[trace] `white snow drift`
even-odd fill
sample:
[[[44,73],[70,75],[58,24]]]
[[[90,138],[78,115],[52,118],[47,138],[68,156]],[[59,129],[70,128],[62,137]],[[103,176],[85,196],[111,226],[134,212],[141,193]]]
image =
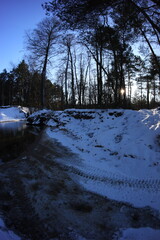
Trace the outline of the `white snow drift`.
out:
[[[35,125],[39,123],[37,116],[43,114],[43,119],[45,114],[47,115],[45,122],[48,127],[46,131],[49,136],[55,139],[75,153],[75,159],[71,161],[67,159],[57,159],[68,171],[73,180],[80,184],[88,190],[100,194],[109,198],[130,203],[137,207],[152,207],[156,214],[160,214],[160,123],[160,108],[150,110],[142,110],[138,111],[118,109],[120,110],[78,110],[74,109],[70,110],[52,112],[47,110],[35,113],[33,117]],[[118,240],[133,240],[137,239],[148,240],[156,240],[160,239],[160,230],[156,230],[149,228],[142,228],[138,229],[121,229],[122,237]],[[0,122],[20,120],[24,118],[24,113],[19,112],[18,108],[4,108],[0,110]],[[12,232],[4,232],[5,227],[1,220],[0,227],[0,236],[7,240],[20,238],[16,236],[9,236]],[[122,207],[121,211],[125,211]]]
[[[150,206],[160,211],[160,129],[160,109],[134,111],[132,110],[77,110],[73,109],[60,112],[54,112],[48,123],[50,127],[47,131],[49,136],[56,139],[76,153],[82,159],[81,164],[76,164],[76,158],[74,163],[66,162],[62,162],[69,168],[74,180],[77,181],[87,189],[112,199],[131,203],[135,206],[140,207]]]
[[[28,108],[20,107],[21,106],[17,107],[11,107],[7,106],[9,107],[1,107],[0,110],[0,123],[3,122],[9,122],[16,121],[25,120],[26,118],[27,113],[29,112]]]

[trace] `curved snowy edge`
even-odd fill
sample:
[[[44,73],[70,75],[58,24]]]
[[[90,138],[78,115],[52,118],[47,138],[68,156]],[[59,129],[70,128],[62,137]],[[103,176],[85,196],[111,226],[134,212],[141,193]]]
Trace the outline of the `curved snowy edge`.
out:
[[[137,228],[131,228],[120,230],[120,234],[119,232],[115,233],[115,235],[113,239],[114,240],[159,240],[160,238],[160,230],[156,230],[148,227],[144,228],[140,228],[136,229]],[[119,233],[121,236],[122,237],[118,237]]]
[[[2,107],[0,107],[0,123],[9,122],[13,122],[22,121],[26,120],[26,119],[29,114],[29,108],[25,107],[17,106],[18,107],[4,106]]]
[[[21,238],[12,231],[7,228],[4,223],[4,222],[0,217],[0,240],[22,240]]]
[[[83,163],[81,167],[71,164],[66,162],[61,163],[68,166],[71,170],[73,166],[76,171],[84,172],[78,175],[71,172],[73,171],[69,171],[75,181],[82,186],[87,190],[108,198],[118,201],[126,202],[136,207],[146,207],[148,206],[156,210],[160,211],[160,206],[159,202],[160,196],[160,192],[158,188],[155,192],[154,185],[152,189],[143,188],[139,188],[139,184],[136,184],[136,186],[128,186],[131,184],[120,185],[108,184],[104,181],[100,181],[98,177],[108,177],[114,180],[115,175],[117,182],[123,180],[123,175],[118,174],[115,172],[109,172],[97,169],[93,165],[90,169],[83,157],[84,157],[82,153],[81,155],[77,150],[72,144],[73,143],[69,137],[64,135],[63,133],[58,131],[55,132],[48,128],[46,130],[47,135],[52,139],[56,139],[56,140],[72,150],[73,152],[78,154],[83,161]],[[135,181],[135,179],[131,177],[126,179],[129,179]],[[93,176],[91,178],[85,176]]]
[[[160,238],[160,230],[156,230],[148,227],[146,228],[135,228],[121,229],[113,235],[113,240],[141,240],[159,240]],[[0,239],[3,240],[22,240],[22,238],[17,235],[12,231],[8,229],[5,225],[3,220],[0,217]],[[76,237],[75,235],[75,239],[80,240],[88,240],[84,238],[79,237],[81,236]]]
[[[120,201],[127,202],[137,207],[144,207],[148,206],[160,211],[159,198],[160,200],[160,180],[159,176],[160,166],[160,152],[159,148],[160,124],[160,108],[150,110],[143,110],[137,111],[120,109],[104,110],[90,110],[70,109],[62,111],[53,111],[45,110],[37,112],[30,116],[31,124],[43,124],[48,126],[47,134],[53,139],[55,139],[68,148],[79,157],[82,161],[81,167],[76,164],[76,160],[71,162],[66,161],[61,164],[69,166],[70,170],[67,169],[68,173],[72,175],[72,178],[88,190],[115,200]]]

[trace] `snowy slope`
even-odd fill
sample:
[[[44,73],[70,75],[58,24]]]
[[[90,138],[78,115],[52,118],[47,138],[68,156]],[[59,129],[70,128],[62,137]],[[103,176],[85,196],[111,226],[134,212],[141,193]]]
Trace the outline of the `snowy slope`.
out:
[[[40,124],[39,118],[43,117],[44,123],[48,124],[47,133],[51,138],[56,139],[76,154],[74,159],[54,159],[54,161],[58,161],[75,182],[81,185],[88,190],[115,200],[127,202],[137,207],[144,207],[148,206],[154,208],[151,210],[160,216],[160,124],[160,109],[134,111],[130,110],[78,110],[73,109],[69,110],[52,112],[45,110],[32,115],[35,120],[34,124]],[[120,229],[122,234],[120,238],[115,236],[115,240],[160,240],[160,230],[145,227],[137,229],[132,228],[124,229]],[[11,121],[24,119],[24,114],[20,112],[18,108],[0,108],[0,121]],[[9,240],[13,239],[17,240],[21,238],[16,235],[12,231],[8,230],[4,224],[3,220],[0,219],[0,240]],[[123,207],[119,211],[126,211]]]
[[[29,111],[28,108],[18,107],[1,107],[0,110],[0,123],[3,122],[17,121],[24,120],[26,119],[26,115],[28,112]]]
[[[160,109],[134,111],[132,110],[77,110],[73,109],[62,112],[54,112],[52,118],[48,121],[48,125],[52,127],[47,130],[49,136],[56,139],[79,155],[82,160],[81,164],[77,165],[76,161],[71,163],[67,161],[63,163],[70,172],[75,180],[82,184],[86,189],[108,197],[112,199],[128,202],[139,207],[150,206],[156,209],[160,210],[160,123]]]
[[[159,240],[160,238],[160,230],[156,230],[149,228],[142,228],[136,229],[131,228],[124,230],[122,233],[122,237],[119,238],[119,240]]]
[[[14,232],[10,230],[5,226],[4,222],[0,217],[0,240],[21,240],[21,238],[14,233]]]

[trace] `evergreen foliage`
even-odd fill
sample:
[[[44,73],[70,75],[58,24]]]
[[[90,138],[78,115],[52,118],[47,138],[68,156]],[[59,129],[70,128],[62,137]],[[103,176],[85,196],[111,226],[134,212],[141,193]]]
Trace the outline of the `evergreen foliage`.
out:
[[[6,105],[18,105],[39,108],[41,107],[40,95],[41,77],[41,73],[37,71],[30,71],[28,64],[23,60],[22,60],[15,69],[14,67],[9,73],[5,70],[1,73],[0,74],[0,104],[1,106]],[[61,107],[61,88],[58,84],[53,84],[50,80],[46,80],[45,92],[46,94],[45,99],[46,97],[46,107],[48,108],[57,109],[57,107]]]

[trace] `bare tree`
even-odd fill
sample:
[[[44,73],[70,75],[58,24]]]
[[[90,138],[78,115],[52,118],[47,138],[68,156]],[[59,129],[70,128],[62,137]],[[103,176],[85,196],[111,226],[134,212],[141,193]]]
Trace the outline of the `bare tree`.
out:
[[[64,59],[65,61],[65,84],[64,82],[65,90],[65,104],[68,105],[69,101],[69,85],[71,86],[71,90],[70,94],[71,94],[70,98],[70,102],[72,105],[73,107],[75,104],[75,81],[74,64],[75,60],[74,59],[74,55],[72,51],[72,48],[74,44],[74,35],[72,34],[66,34],[60,43],[62,44],[62,53],[66,52],[65,53],[65,55],[66,55]],[[70,78],[70,83],[69,81]]]
[[[51,57],[54,53],[54,52],[53,48],[57,41],[56,41],[58,37],[58,33],[60,29],[59,27],[60,25],[59,21],[55,18],[51,17],[47,17],[39,23],[35,29],[30,33],[27,33],[27,48],[32,54],[33,59],[40,64],[42,70],[41,71],[41,107],[44,108],[45,104],[45,87],[46,77],[47,65],[49,61],[49,57]]]

